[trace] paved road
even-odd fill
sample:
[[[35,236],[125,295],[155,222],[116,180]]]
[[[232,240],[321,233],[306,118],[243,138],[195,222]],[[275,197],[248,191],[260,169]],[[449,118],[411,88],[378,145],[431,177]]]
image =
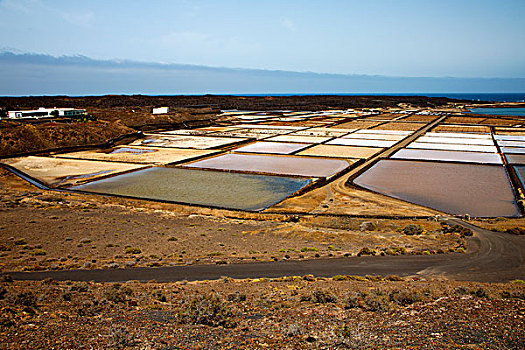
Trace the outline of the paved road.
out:
[[[426,256],[417,255],[397,256],[358,257],[296,261],[288,261],[223,265],[203,265],[151,268],[116,269],[100,270],[78,270],[27,272],[15,272],[10,274],[14,279],[27,280],[39,280],[44,279],[110,282],[121,282],[129,280],[138,280],[142,281],[155,280],[161,282],[188,280],[211,280],[226,276],[234,278],[257,278],[262,277],[273,278],[283,276],[311,274],[316,276],[327,277],[338,275],[387,275],[394,274],[402,276],[443,277],[459,280],[490,282],[502,282],[514,279],[525,279],[525,237],[492,232],[478,228],[455,218],[448,218],[451,224],[460,224],[474,230],[474,236],[468,239],[468,248],[465,254],[456,253]]]

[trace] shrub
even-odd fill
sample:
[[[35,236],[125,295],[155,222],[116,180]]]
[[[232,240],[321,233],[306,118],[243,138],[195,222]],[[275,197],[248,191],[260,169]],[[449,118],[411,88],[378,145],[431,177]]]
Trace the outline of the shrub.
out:
[[[354,331],[347,326],[346,325],[344,326],[336,329],[334,333],[338,336],[345,338],[352,338],[354,335]]]
[[[458,224],[451,226],[445,223],[441,223],[444,233],[458,233],[462,236],[464,237],[473,235],[473,231]]]
[[[311,300],[315,303],[334,303],[338,300],[337,299],[334,295],[326,291],[318,290],[317,290],[313,292]]]
[[[368,255],[375,255],[376,253],[376,251],[368,248],[369,247],[365,247],[360,250],[360,251],[357,255],[357,256]]]
[[[375,291],[364,295],[362,308],[367,311],[373,311],[384,312],[390,310],[391,306],[387,298],[381,291]]]
[[[227,300],[233,302],[241,302],[246,301],[246,294],[242,294],[238,292],[234,292],[236,293],[232,293],[227,296]]]
[[[387,281],[403,281],[405,280],[401,277],[396,275],[390,275],[383,278]]]
[[[368,293],[364,292],[356,293],[347,297],[344,304],[344,309],[360,308],[366,311],[376,311],[383,312],[387,311],[391,309],[391,305],[388,299],[381,290],[375,290]]]
[[[421,295],[416,291],[402,290],[398,290],[391,292],[389,295],[389,300],[393,302],[402,306],[405,306],[413,304],[413,303],[421,301],[422,299]]]
[[[292,324],[287,327],[283,333],[286,337],[294,337],[298,336],[302,334],[302,330],[301,327],[296,324]]]
[[[23,238],[19,239],[18,239],[14,241],[14,244],[17,245],[26,245],[27,243],[25,239]]]
[[[0,251],[10,251],[11,249],[11,248],[4,244],[0,244]]]
[[[105,298],[109,301],[111,301],[117,303],[122,303],[127,301],[128,299],[127,297],[132,295],[133,291],[128,287],[122,287],[120,283],[116,283],[106,290],[104,293]]]
[[[465,295],[469,293],[469,289],[467,287],[461,286],[456,288],[455,287],[454,293],[458,295]]]
[[[134,247],[129,246],[125,248],[125,253],[128,254],[140,254],[142,252],[141,249]]]
[[[482,298],[488,298],[489,296],[487,292],[482,288],[478,288],[477,290],[473,291],[471,291],[471,294],[477,297]]]
[[[511,228],[505,230],[506,233],[517,235],[525,235],[525,227],[515,227]]]
[[[378,228],[376,224],[372,222],[368,221],[367,221],[360,223],[360,231],[376,231]]]
[[[356,295],[349,296],[346,300],[344,304],[344,308],[346,309],[361,308],[363,304],[359,297],[359,294],[354,294]]]
[[[160,291],[154,291],[152,295],[154,299],[155,299],[161,302],[167,302],[167,299],[165,295]]]
[[[422,234],[424,230],[423,229],[420,225],[410,224],[403,228],[403,233],[406,235],[418,235]]]
[[[178,241],[178,238],[176,237],[171,237],[167,239],[169,240],[167,241],[173,242]]]
[[[525,300],[525,293],[521,292],[516,292],[502,291],[501,294],[503,298],[511,298]]]
[[[17,315],[16,311],[10,308],[6,307],[0,309],[0,330],[5,331],[5,328],[7,328],[15,326],[19,321],[20,316]]]
[[[318,248],[314,247],[303,247],[301,250],[301,252],[315,252],[319,251]]]
[[[233,313],[227,304],[219,299],[218,297],[212,296],[199,296],[186,301],[182,306],[179,312],[179,321],[184,324],[193,324],[195,325],[200,324],[214,327],[221,326],[227,328],[232,328],[236,327],[236,324]]]
[[[37,298],[36,297],[33,293],[29,292],[23,292],[16,294],[14,298],[14,303],[17,305],[32,307],[36,306],[36,302]]]
[[[36,256],[43,256],[47,254],[47,252],[45,250],[41,249],[36,249],[34,250],[33,250],[32,254]]]
[[[134,345],[135,343],[133,335],[123,326],[119,325],[115,325],[111,327],[109,336],[110,342],[110,347],[121,348],[128,347]]]

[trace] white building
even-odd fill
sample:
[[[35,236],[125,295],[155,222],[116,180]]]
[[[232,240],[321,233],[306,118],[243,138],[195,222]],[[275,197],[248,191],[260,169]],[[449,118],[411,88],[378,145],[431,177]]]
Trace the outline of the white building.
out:
[[[153,108],[153,114],[165,114],[169,113],[169,107],[160,107],[156,108]]]
[[[12,111],[8,111],[8,119],[37,119],[41,118],[64,117],[70,117],[81,116],[86,113],[86,109],[62,108],[44,108],[42,107],[36,110],[26,110]]]

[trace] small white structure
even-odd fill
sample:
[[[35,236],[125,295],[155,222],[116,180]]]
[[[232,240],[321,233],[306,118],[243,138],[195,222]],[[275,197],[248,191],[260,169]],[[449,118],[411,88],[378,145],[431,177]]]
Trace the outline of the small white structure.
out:
[[[169,113],[169,107],[160,107],[156,108],[153,108],[153,114],[165,114]]]
[[[37,119],[41,118],[64,117],[68,117],[81,116],[86,113],[86,109],[62,108],[44,108],[42,107],[36,110],[28,110],[8,111],[8,119]]]

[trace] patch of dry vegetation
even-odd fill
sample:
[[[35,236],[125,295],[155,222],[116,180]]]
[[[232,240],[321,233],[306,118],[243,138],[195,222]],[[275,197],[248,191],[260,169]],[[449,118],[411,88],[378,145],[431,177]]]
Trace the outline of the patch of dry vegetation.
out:
[[[111,349],[233,348],[237,349],[270,348],[373,348],[382,349],[415,347],[468,349],[477,348],[520,349],[525,342],[524,333],[525,285],[521,283],[491,284],[460,282],[403,280],[395,276],[384,278],[374,277],[340,276],[329,279],[309,275],[270,279],[236,280],[225,278],[208,282],[146,283],[130,282],[126,283],[60,282],[49,280],[38,282],[14,282],[5,277],[0,284],[0,342],[9,348],[22,345],[34,349],[89,347]]]

